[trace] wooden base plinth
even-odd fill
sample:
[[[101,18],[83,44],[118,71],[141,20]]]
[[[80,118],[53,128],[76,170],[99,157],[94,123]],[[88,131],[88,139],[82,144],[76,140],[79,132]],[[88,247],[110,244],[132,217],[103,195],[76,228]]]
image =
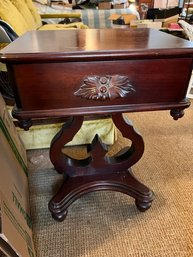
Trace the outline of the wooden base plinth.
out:
[[[61,187],[56,195],[52,199],[49,203],[49,210],[51,211],[53,218],[59,221],[63,221],[67,214],[67,210],[70,205],[77,199],[83,195],[92,192],[102,190],[108,190],[120,192],[127,194],[135,199],[135,203],[137,207],[140,211],[145,211],[151,207],[151,204],[154,198],[153,192],[135,178],[130,170],[125,172],[120,172],[114,173],[110,175],[95,175],[80,177],[67,177],[64,181]]]

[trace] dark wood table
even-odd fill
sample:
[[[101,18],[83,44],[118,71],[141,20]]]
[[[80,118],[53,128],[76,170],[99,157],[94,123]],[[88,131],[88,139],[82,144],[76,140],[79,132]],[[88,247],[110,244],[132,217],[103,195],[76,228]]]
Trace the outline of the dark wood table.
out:
[[[90,192],[100,190],[112,190],[124,193],[134,198],[137,208],[141,211],[145,211],[150,207],[154,197],[153,192],[135,178],[130,168],[139,161],[144,151],[144,142],[142,137],[122,114],[128,112],[154,111],[161,110],[169,110],[175,120],[183,116],[184,110],[191,104],[186,97],[186,93],[192,71],[193,51],[193,43],[152,29],[141,29],[121,30],[117,29],[99,30],[89,29],[87,30],[43,31],[35,31],[27,33],[12,43],[1,51],[1,61],[6,63],[16,100],[16,105],[12,113],[19,121],[22,128],[27,129],[31,126],[33,118],[47,118],[70,117],[60,131],[52,140],[50,148],[50,158],[56,170],[60,173],[64,173],[64,182],[59,190],[49,203],[49,209],[56,220],[62,221],[67,213],[67,209],[78,197]],[[78,160],[62,153],[63,146],[72,139],[82,125],[84,118],[90,115],[110,115],[115,125],[122,133],[123,137],[130,139],[131,145],[123,149],[112,157],[107,156],[108,147],[102,143],[97,133],[92,142],[87,148],[88,158]]]

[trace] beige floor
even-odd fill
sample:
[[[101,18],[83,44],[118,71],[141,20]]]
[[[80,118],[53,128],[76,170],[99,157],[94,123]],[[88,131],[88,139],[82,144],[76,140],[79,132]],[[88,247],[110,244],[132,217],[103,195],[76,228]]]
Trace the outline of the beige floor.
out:
[[[49,155],[47,150],[28,152],[29,159],[31,202],[35,245],[38,257],[193,257],[193,134],[193,105],[186,112],[184,117],[178,121],[174,121],[167,111],[143,113],[137,113],[128,115],[143,136],[145,143],[145,152],[142,158],[133,168],[135,175],[155,192],[156,197],[151,207],[147,212],[141,213],[136,209],[132,198],[120,193],[110,192],[97,192],[88,194],[74,202],[69,208],[68,215],[65,221],[59,223],[53,220],[47,207],[48,202],[62,181],[62,175],[57,174],[49,160]],[[126,141],[119,134],[119,139],[115,146],[115,150],[125,145]],[[71,151],[76,155],[80,154],[78,148]]]

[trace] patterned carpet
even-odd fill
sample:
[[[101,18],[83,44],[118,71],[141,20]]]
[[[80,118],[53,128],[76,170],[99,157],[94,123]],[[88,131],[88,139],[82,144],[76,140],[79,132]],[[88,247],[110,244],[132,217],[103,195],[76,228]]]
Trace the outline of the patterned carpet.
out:
[[[155,199],[150,209],[143,213],[138,211],[132,198],[124,194],[107,191],[91,193],[84,196],[73,203],[69,208],[66,220],[60,223],[53,220],[47,206],[48,202],[62,181],[62,175],[57,174],[49,160],[48,150],[28,151],[29,160],[31,201],[34,235],[34,242],[38,257],[193,257],[193,147],[193,105],[185,113],[185,117],[175,122],[167,111],[127,114],[143,137],[145,142],[145,151],[143,157],[133,168],[136,177],[155,192]],[[126,140],[119,135],[114,150],[126,145]],[[79,148],[73,148],[72,152],[76,155],[81,154]]]

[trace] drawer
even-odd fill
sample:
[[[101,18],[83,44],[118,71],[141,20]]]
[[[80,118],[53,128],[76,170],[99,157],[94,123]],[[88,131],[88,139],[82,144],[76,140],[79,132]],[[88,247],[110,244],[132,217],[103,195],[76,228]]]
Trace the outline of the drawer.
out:
[[[190,69],[192,61],[191,58],[171,58],[167,59],[130,60],[83,62],[53,63],[16,64],[13,67],[15,78],[15,89],[18,95],[17,106],[27,111],[33,110],[67,109],[78,108],[77,112],[86,107],[90,107],[93,113],[100,108],[104,109],[110,106],[116,109],[121,105],[126,106],[145,104],[162,103],[172,103],[179,102],[185,98],[187,88],[191,73]]]

